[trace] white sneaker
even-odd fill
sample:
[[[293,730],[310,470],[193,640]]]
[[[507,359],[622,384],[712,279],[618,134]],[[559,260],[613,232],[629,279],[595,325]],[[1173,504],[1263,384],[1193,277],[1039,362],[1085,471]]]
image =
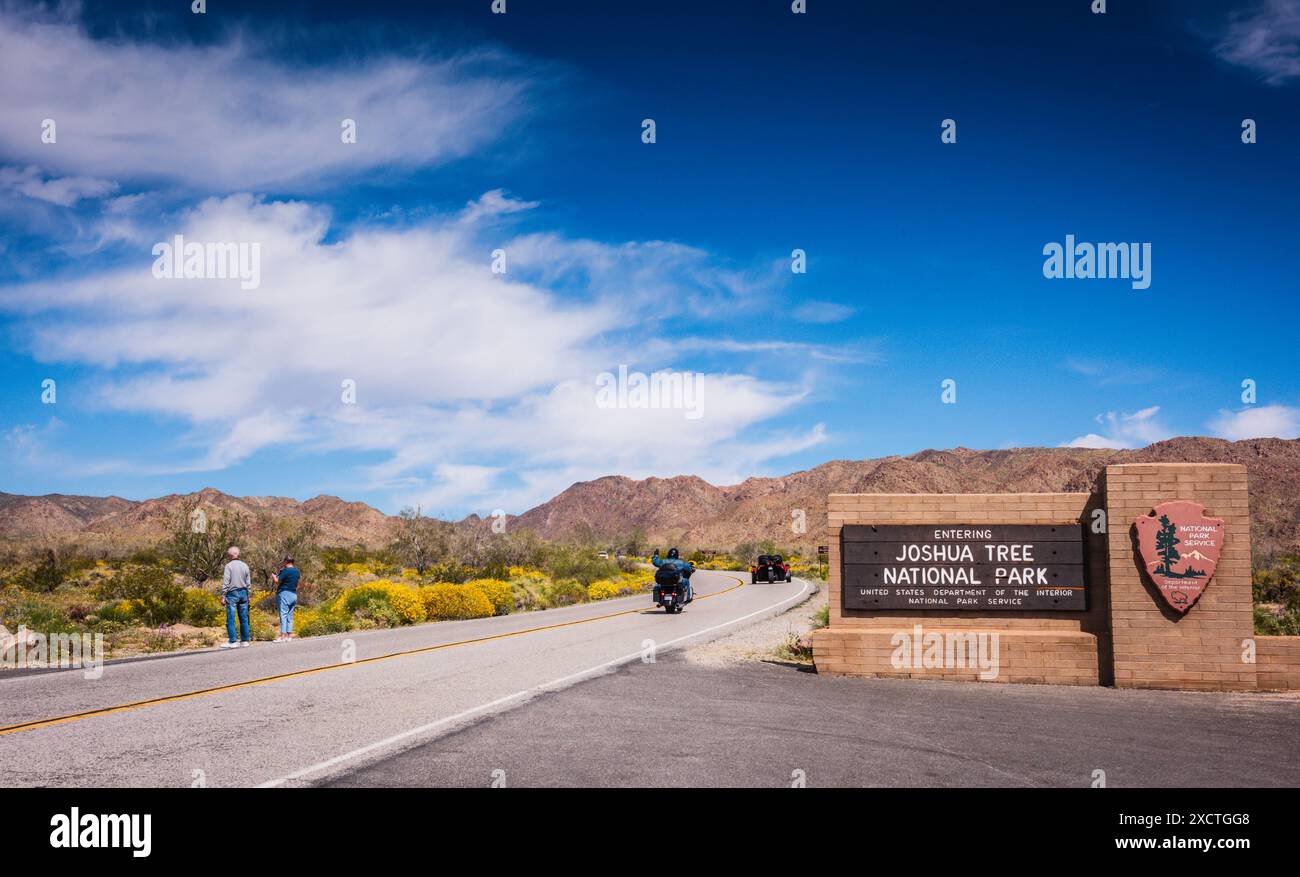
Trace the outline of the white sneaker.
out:
[[[249,641],[244,641],[240,643],[240,647],[244,648],[249,647],[250,643]]]
[[[220,646],[221,649],[231,649],[236,648],[238,644],[233,642],[228,642]]]

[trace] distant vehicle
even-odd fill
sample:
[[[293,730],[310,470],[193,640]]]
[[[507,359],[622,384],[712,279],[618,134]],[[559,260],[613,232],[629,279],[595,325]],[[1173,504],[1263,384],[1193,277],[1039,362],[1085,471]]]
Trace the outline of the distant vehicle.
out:
[[[609,559],[609,553],[606,551],[602,551],[597,554],[599,559],[605,560]]]
[[[789,565],[784,562],[784,558],[780,555],[769,555],[765,554],[758,556],[756,563],[751,565],[751,583],[756,583],[760,581],[769,582],[783,581],[788,582],[792,581],[792,576]]]

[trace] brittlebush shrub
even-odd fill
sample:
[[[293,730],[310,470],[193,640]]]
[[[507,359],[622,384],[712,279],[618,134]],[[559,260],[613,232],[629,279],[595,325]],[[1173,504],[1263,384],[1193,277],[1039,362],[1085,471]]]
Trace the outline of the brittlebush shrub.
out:
[[[611,599],[620,596],[620,588],[616,583],[606,580],[598,580],[589,585],[587,589],[589,599],[594,601],[599,600]]]
[[[465,583],[462,587],[475,588],[482,592],[493,606],[495,615],[506,615],[515,607],[515,600],[513,588],[509,583],[498,579],[483,578],[471,580]]]
[[[602,600],[632,595],[649,590],[652,586],[653,580],[641,573],[635,574],[623,574],[615,579],[603,579],[592,583],[587,589],[589,600]]]
[[[439,621],[488,617],[495,614],[495,608],[484,592],[476,588],[446,583],[439,583],[418,589],[428,619]]]
[[[392,626],[392,622],[399,624],[415,624],[426,620],[425,604],[415,588],[382,579],[355,587],[343,593],[333,604],[332,611],[346,615],[367,618],[379,626]]]
[[[186,623],[196,627],[205,627],[218,626],[224,623],[225,611],[217,596],[199,587],[187,587],[184,592],[184,614],[183,618]]]
[[[294,622],[294,631],[296,635],[305,637],[325,635],[344,632],[352,629],[352,618],[339,612],[335,612],[329,607],[320,607],[313,609],[306,609],[300,608],[295,611]]]

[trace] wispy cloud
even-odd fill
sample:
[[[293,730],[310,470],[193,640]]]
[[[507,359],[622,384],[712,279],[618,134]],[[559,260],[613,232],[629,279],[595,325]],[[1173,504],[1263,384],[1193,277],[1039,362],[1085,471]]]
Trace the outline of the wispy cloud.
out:
[[[792,314],[795,319],[801,322],[813,324],[828,324],[841,322],[852,316],[855,311],[852,307],[834,302],[811,300],[805,302],[794,308]]]
[[[104,197],[113,193],[118,189],[118,185],[111,181],[81,176],[51,177],[43,173],[35,165],[22,168],[0,167],[0,190],[10,190],[34,199],[62,206],[71,206],[83,199]]]
[[[517,60],[492,50],[441,56],[387,55],[308,66],[288,64],[275,49],[246,34],[207,46],[94,39],[75,21],[43,11],[22,13],[0,7],[0,117],[0,153],[10,162],[37,166],[56,176],[73,174],[117,182],[178,183],[207,193],[246,190],[304,191],[320,189],[344,177],[361,177],[376,170],[426,167],[464,156],[492,141],[521,117],[530,85]],[[42,143],[42,122],[48,118],[56,122],[57,142]],[[341,142],[344,119],[356,122],[356,143]]]
[[[1139,447],[1171,437],[1173,433],[1161,423],[1158,417],[1160,406],[1152,406],[1133,413],[1118,413],[1113,411],[1098,415],[1094,420],[1104,428],[1100,432],[1085,434],[1065,443],[1065,447],[1122,449]]]
[[[1224,61],[1247,68],[1262,76],[1267,84],[1276,86],[1286,84],[1300,77],[1300,0],[1267,0],[1247,13],[1239,14],[1233,17],[1215,48],[1216,55]]]

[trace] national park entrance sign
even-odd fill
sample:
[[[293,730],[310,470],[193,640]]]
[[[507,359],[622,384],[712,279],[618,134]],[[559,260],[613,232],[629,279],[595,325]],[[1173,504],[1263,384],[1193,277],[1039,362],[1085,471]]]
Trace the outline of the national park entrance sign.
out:
[[[1236,464],[1151,463],[1109,465],[1089,492],[1038,494],[830,494],[827,505],[829,625],[813,633],[813,653],[818,672],[831,674],[1219,690],[1300,689],[1300,638],[1254,635],[1247,473]],[[958,659],[976,652],[991,658],[993,666],[972,667]]]
[[[1087,609],[1085,531],[1080,523],[1037,524],[844,525],[841,531],[842,604],[845,609],[947,609],[965,611],[1062,610],[1079,611]]]

